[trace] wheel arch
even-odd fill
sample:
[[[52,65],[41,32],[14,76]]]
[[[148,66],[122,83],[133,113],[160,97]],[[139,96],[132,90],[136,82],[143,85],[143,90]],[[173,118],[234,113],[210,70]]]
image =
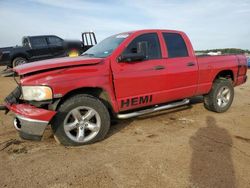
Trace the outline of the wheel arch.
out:
[[[111,116],[114,116],[115,113],[112,104],[111,99],[107,91],[104,89],[100,87],[82,87],[84,88],[79,88],[72,90],[67,93],[61,98],[60,98],[59,102],[55,103],[54,109],[57,111],[61,104],[62,104],[68,99],[76,95],[81,94],[85,94],[91,96],[92,96],[99,99],[107,108]]]
[[[233,83],[235,80],[234,72],[230,69],[226,69],[228,70],[222,70],[217,73],[213,80],[213,82],[217,80],[218,79],[224,78],[225,79],[231,79]]]
[[[11,66],[13,66],[13,62],[15,58],[21,57],[26,59],[28,62],[28,55],[24,53],[16,53],[18,54],[14,54],[11,58]]]

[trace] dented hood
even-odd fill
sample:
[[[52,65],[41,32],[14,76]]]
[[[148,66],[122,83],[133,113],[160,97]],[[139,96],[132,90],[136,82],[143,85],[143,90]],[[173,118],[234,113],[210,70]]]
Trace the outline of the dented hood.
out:
[[[15,67],[14,70],[16,72],[20,75],[21,75],[42,71],[53,69],[69,67],[75,66],[88,65],[94,65],[100,63],[102,60],[102,58],[95,58],[83,56],[78,56],[80,57],[68,57],[52,59],[40,61],[29,63]]]

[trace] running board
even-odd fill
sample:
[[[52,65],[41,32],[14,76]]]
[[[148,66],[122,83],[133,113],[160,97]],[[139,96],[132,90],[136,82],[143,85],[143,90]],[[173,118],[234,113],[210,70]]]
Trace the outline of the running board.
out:
[[[188,99],[184,99],[184,100],[172,103],[162,106],[160,106],[156,105],[156,106],[152,108],[139,111],[129,113],[125,114],[118,114],[117,117],[119,119],[125,119],[134,117],[147,114],[154,112],[155,112],[168,109],[184,105],[188,104],[191,101]]]

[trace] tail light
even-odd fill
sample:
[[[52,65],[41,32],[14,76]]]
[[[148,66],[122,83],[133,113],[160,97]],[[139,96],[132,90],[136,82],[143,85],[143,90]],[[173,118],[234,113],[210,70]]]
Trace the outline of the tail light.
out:
[[[238,68],[238,76],[246,75],[247,71],[247,58],[239,58],[238,63],[239,63]]]

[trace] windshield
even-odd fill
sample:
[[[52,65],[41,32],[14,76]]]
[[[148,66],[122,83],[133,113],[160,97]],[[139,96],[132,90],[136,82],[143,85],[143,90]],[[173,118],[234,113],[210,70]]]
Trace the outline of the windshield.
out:
[[[86,56],[88,56],[102,58],[109,56],[119,45],[123,40],[129,36],[129,34],[119,34],[107,38],[102,41],[88,50],[81,55]]]

